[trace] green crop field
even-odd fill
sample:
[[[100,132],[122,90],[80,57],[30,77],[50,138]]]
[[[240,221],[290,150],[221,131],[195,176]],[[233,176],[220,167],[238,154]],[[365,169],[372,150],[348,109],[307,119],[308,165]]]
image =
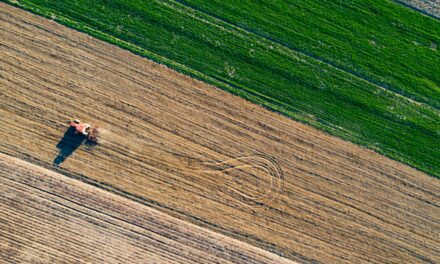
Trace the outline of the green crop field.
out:
[[[159,62],[290,117],[367,147],[440,178],[440,111],[440,21],[423,15],[393,2],[385,0],[331,0],[311,1],[255,0],[251,1],[217,0],[208,1],[192,0],[185,1],[107,0],[22,0],[10,1],[2,0],[47,17]]]

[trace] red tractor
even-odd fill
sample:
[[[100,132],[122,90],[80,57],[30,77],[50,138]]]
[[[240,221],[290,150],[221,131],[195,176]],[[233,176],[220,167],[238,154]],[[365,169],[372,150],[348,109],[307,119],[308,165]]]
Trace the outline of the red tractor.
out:
[[[85,123],[80,122],[78,119],[73,120],[75,121],[70,122],[70,127],[73,127],[75,130],[75,134],[80,134],[84,136],[89,140],[95,143],[98,143],[99,133],[99,128],[96,126]]]

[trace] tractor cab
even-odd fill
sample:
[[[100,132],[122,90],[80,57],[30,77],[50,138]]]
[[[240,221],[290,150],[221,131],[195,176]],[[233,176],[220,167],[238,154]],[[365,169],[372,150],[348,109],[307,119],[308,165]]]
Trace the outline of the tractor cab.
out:
[[[71,123],[70,121],[70,127],[73,127],[75,130],[75,134],[80,134],[86,137],[90,141],[96,143],[94,144],[98,143],[98,141],[100,133],[98,126],[96,126],[85,123],[80,122],[78,119],[74,119]]]
[[[87,136],[91,127],[91,125],[90,124],[82,123],[77,119],[74,120],[74,121],[70,123],[70,126],[75,128],[75,133],[77,134],[79,133],[85,136]]]

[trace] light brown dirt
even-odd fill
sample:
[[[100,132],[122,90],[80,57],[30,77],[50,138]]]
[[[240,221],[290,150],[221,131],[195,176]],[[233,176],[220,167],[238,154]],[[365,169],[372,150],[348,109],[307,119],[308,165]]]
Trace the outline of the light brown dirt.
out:
[[[406,4],[406,5],[410,7],[414,7],[415,9],[426,13],[432,15],[432,16],[440,19],[440,1],[438,0],[396,0],[397,2]]]
[[[440,184],[438,180],[399,163],[286,118],[125,51],[31,14],[0,4],[0,114],[2,123],[0,127],[0,152],[5,153],[92,183],[159,209],[174,216],[301,262],[350,263],[372,262],[381,263],[401,263],[440,262]],[[99,124],[106,129],[103,143],[95,148],[82,145],[57,168],[51,165],[58,153],[56,146],[66,129],[68,119],[75,117]]]
[[[0,263],[165,263],[295,263],[274,254],[172,217],[149,207],[84,183],[0,153],[0,248]]]

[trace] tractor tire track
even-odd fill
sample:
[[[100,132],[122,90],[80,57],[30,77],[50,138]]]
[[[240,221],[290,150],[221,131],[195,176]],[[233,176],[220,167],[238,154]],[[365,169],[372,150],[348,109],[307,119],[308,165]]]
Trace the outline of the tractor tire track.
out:
[[[205,263],[209,262],[224,263],[294,263],[273,254],[174,218],[132,201],[23,161],[0,154],[0,233],[3,240],[10,243],[0,243],[0,261],[19,263],[31,262],[70,263],[95,263],[99,262],[112,263]],[[21,247],[14,246],[12,241]],[[14,252],[7,255],[3,252]]]
[[[440,256],[440,239],[435,235],[439,229],[440,201],[438,181],[409,167],[286,118],[125,51],[26,12],[1,4],[0,19],[0,114],[3,125],[0,129],[0,151],[50,168],[57,151],[55,146],[65,132],[68,119],[76,117],[88,122],[95,122],[108,131],[105,142],[93,148],[81,147],[55,169],[68,175],[74,172],[93,181],[106,190],[108,185],[123,191],[127,197],[138,197],[148,204],[174,216],[211,229],[300,262],[436,262]],[[274,160],[282,172],[283,177],[266,169],[259,158],[254,165],[249,158],[261,154]],[[274,189],[271,179],[280,178]]]

